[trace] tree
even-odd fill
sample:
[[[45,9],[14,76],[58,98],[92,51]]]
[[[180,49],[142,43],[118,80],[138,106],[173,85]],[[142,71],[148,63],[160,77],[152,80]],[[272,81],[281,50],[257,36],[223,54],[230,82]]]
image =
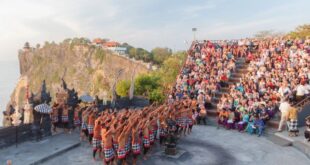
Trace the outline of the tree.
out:
[[[135,80],[135,93],[139,95],[149,96],[149,95],[153,90],[158,88],[160,84],[159,83],[160,78],[155,76],[152,76],[148,74],[141,74],[143,75],[139,75]]]
[[[120,97],[124,97],[128,96],[128,92],[130,87],[130,81],[128,80],[122,80],[118,82],[116,87],[116,91],[117,95],[122,96]]]
[[[161,103],[165,100],[165,96],[163,90],[161,89],[157,89],[153,90],[150,94],[149,99],[151,102],[156,102]]]
[[[182,67],[186,57],[186,52],[185,51],[179,52],[178,52],[174,54],[163,62],[162,66],[155,74],[162,79],[160,81],[164,89],[166,89],[171,88],[171,87],[175,82],[176,78],[180,71]]]
[[[106,51],[101,48],[95,48],[95,55],[96,59],[98,59],[102,65],[104,59],[106,55]]]
[[[151,53],[153,57],[154,62],[158,64],[162,64],[166,59],[172,55],[172,50],[168,48],[164,48],[156,47],[158,48],[154,48],[151,52]]]
[[[128,48],[128,52],[129,58],[135,58],[136,54],[136,48],[132,47],[130,48]]]
[[[151,53],[146,50],[142,48],[139,48],[129,47],[128,52],[129,57],[131,58],[135,58],[137,60],[141,60],[145,62],[150,62],[152,61],[152,57]]]
[[[289,36],[293,38],[298,38],[305,39],[305,38],[310,36],[310,24],[303,24],[305,25],[301,25],[296,28],[295,31],[290,32],[288,35]]]

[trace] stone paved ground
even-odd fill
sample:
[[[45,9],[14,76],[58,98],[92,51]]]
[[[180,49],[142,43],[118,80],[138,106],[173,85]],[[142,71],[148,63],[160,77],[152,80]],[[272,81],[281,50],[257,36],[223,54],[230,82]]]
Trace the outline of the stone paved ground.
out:
[[[253,165],[273,165],[277,164],[286,165],[303,165],[310,164],[310,160],[302,153],[292,147],[284,147],[274,144],[265,137],[260,137],[248,135],[244,133],[240,133],[235,131],[229,131],[222,129],[217,130],[215,127],[207,126],[196,126],[191,135],[181,139],[178,146],[182,150],[186,151],[182,156],[176,159],[166,157],[159,154],[161,149],[158,147],[152,150],[152,155],[155,155],[146,161],[139,160],[139,164],[148,165],[223,165],[227,164],[246,165],[250,164]],[[66,164],[73,165],[103,164],[99,161],[94,162],[91,158],[91,147],[87,144],[82,144],[81,146],[46,162],[45,165]]]
[[[0,163],[1,165],[5,164],[6,161],[10,159],[13,163],[13,165],[27,165],[35,163],[45,158],[48,158],[60,152],[60,151],[68,149],[74,146],[80,145],[79,144],[79,137],[75,134],[66,134],[60,133],[60,134],[47,138],[41,141],[37,142],[30,141],[19,144],[17,148],[14,146],[16,145],[6,148],[0,150]]]

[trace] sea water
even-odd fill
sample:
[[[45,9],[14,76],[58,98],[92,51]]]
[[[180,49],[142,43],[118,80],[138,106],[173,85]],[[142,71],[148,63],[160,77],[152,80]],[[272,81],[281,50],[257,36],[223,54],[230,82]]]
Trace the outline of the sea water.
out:
[[[0,128],[2,125],[3,113],[1,113],[5,110],[6,106],[10,99],[10,96],[14,89],[18,81],[19,75],[19,62],[17,61],[0,61]]]

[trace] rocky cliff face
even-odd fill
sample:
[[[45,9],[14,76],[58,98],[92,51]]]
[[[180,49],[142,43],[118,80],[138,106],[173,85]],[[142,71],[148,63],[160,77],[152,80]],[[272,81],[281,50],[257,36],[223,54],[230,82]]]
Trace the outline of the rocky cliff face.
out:
[[[97,95],[102,98],[102,92],[107,92],[109,96],[111,93],[111,87],[114,81],[115,76],[118,71],[122,69],[123,71],[119,79],[130,79],[133,70],[137,65],[136,74],[149,72],[146,66],[138,62],[133,61],[115,54],[100,47],[89,44],[74,44],[71,42],[65,41],[59,44],[51,43],[46,43],[41,49],[38,45],[37,48],[25,48],[19,51],[20,70],[21,76],[20,80],[11,96],[11,104],[22,106],[25,102],[26,82],[27,80],[29,87],[29,92],[37,93],[43,80],[46,80],[47,90],[51,92],[52,97],[54,97],[61,84],[61,79],[65,80],[70,88],[74,88],[80,95],[86,92],[92,95]]]

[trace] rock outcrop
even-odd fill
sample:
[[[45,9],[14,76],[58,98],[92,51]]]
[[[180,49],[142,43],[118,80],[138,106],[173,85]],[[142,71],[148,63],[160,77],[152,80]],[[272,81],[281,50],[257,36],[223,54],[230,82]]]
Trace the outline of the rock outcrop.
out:
[[[137,67],[136,72],[138,73],[145,73],[149,71],[145,65],[139,63],[117,55],[112,52],[86,42],[77,42],[73,40],[66,40],[60,44],[46,42],[43,47],[38,46],[35,48],[30,47],[29,44],[19,51],[20,73],[21,80],[17,85],[11,96],[11,103],[14,107],[18,104],[20,108],[25,104],[26,86],[29,85],[29,93],[31,92],[38,93],[41,87],[41,84],[45,79],[47,91],[51,92],[52,99],[55,99],[56,92],[61,88],[62,80],[65,80],[68,86],[73,89],[81,95],[87,92],[92,95],[97,95],[102,99],[102,93],[105,92],[111,97],[111,88],[116,73],[122,68],[123,72],[119,79],[129,79],[134,67]],[[25,83],[24,77],[26,77],[27,83]]]

